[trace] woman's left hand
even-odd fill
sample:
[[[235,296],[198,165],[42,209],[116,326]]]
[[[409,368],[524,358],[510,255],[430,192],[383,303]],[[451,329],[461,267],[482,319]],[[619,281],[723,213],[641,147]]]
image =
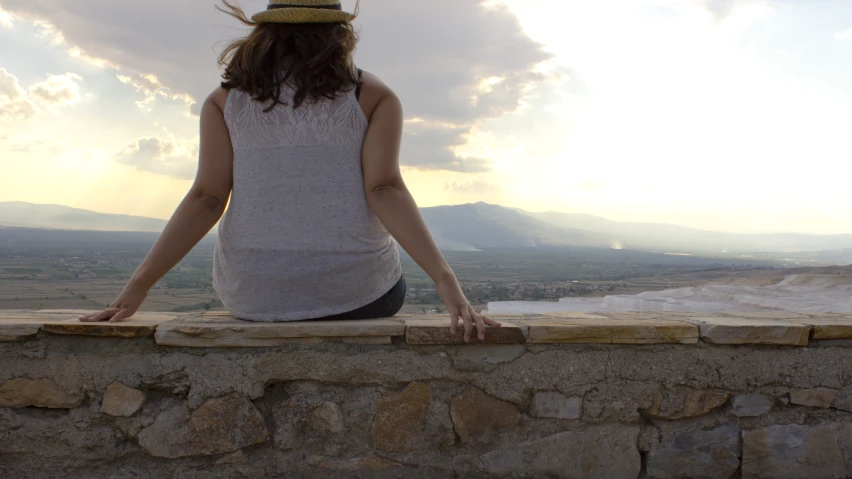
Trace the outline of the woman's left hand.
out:
[[[119,322],[131,317],[136,313],[144,302],[148,295],[147,291],[143,289],[133,287],[128,285],[116,300],[105,310],[99,313],[79,317],[81,322]]]

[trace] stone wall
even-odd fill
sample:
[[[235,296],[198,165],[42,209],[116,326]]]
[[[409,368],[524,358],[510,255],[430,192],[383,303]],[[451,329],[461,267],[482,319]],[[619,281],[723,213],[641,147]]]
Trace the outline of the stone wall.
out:
[[[252,478],[256,477],[407,478],[549,477],[572,478],[852,478],[852,319],[839,316],[639,314],[613,313],[602,316],[575,314],[502,318],[505,328],[488,330],[487,344],[466,345],[449,334],[445,317],[402,317],[381,321],[262,324],[240,322],[226,315],[139,315],[134,321],[117,324],[79,324],[70,311],[0,313],[0,478]]]

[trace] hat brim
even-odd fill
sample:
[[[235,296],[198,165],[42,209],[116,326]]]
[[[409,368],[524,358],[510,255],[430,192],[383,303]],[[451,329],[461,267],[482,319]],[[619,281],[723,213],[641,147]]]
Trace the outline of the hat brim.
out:
[[[258,13],[252,17],[252,21],[259,23],[330,23],[349,22],[355,19],[355,15],[343,11],[312,8],[288,8],[284,9],[273,9]]]

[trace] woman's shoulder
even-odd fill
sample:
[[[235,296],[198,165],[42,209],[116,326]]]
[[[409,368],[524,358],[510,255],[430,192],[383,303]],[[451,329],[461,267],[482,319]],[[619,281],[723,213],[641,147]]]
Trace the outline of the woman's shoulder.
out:
[[[361,79],[362,83],[359,103],[368,119],[372,119],[372,116],[379,104],[387,101],[400,102],[394,91],[384,82],[377,76],[364,70]]]
[[[206,104],[209,104],[217,107],[220,111],[224,112],[227,102],[230,91],[226,89],[219,86],[209,95],[205,101]]]

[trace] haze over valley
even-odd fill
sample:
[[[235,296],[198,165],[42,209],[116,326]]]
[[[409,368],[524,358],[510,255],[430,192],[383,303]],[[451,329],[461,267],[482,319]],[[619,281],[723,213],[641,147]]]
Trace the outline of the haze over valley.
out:
[[[591,215],[550,212],[537,213],[480,202],[474,204],[421,208],[422,213],[442,251],[475,251],[502,248],[532,248],[575,247],[623,249],[667,253],[751,257],[762,259],[786,259],[793,264],[823,265],[852,263],[852,235],[814,235],[789,233],[769,234],[737,234],[706,231],[665,224],[615,222]],[[19,202],[0,202],[0,226],[77,230],[159,232],[165,227],[166,220],[124,215],[113,215],[56,205],[41,205]]]
[[[594,216],[559,213],[535,213],[483,203],[422,209],[423,215],[472,302],[494,313],[536,313],[558,311],[754,311],[847,312],[852,291],[849,269],[820,266],[852,264],[849,235],[742,235],[695,230],[671,225],[614,222]],[[109,305],[149,250],[167,222],[159,219],[99,213],[61,206],[0,202],[0,309],[73,308],[96,309]],[[212,254],[216,239],[215,230],[158,284],[145,306],[146,310],[179,311],[223,308],[212,288]],[[440,301],[428,276],[403,252],[404,271],[410,285],[406,309],[410,312],[441,312]]]

